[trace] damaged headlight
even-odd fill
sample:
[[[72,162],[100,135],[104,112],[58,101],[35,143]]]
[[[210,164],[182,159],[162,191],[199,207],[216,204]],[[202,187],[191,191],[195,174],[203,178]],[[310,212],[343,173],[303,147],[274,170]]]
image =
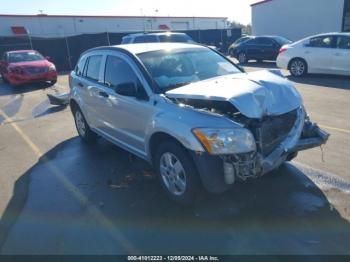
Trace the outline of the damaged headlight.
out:
[[[249,130],[242,128],[223,129],[203,128],[196,128],[191,131],[201,143],[208,152],[209,153],[214,155],[227,154],[248,153],[256,150],[255,140],[252,134]]]

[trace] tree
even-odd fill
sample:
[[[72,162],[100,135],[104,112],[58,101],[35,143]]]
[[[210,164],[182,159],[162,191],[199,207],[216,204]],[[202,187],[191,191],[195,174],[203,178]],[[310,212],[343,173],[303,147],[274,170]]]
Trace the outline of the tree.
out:
[[[251,24],[245,25],[235,21],[230,21],[228,27],[231,28],[241,28],[242,30],[242,34],[245,35],[251,35],[252,33],[252,29]]]

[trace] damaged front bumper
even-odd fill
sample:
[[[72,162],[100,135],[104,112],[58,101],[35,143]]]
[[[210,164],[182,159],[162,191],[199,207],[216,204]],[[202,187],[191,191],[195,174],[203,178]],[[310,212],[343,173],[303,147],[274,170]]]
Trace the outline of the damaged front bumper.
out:
[[[67,93],[63,93],[58,95],[55,95],[47,94],[49,101],[51,105],[59,105],[57,106],[64,105],[68,105],[69,103],[70,94],[68,91]]]
[[[298,109],[298,115],[296,123],[288,135],[284,140],[271,154],[264,158],[259,152],[253,152],[245,154],[218,156],[209,155],[208,153],[191,153],[201,177],[204,186],[210,193],[221,193],[225,191],[237,180],[246,180],[250,178],[256,178],[265,174],[277,168],[292,155],[300,151],[320,146],[326,143],[330,135],[308,119],[303,108]]]

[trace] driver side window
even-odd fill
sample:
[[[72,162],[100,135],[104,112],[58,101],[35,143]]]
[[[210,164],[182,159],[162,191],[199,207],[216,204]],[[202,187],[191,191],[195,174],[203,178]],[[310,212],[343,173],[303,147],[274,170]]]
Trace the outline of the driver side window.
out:
[[[132,83],[136,85],[141,92],[145,92],[137,76],[129,64],[124,60],[118,57],[114,56],[107,56],[106,61],[104,81],[104,84],[115,91],[117,91],[119,85]]]

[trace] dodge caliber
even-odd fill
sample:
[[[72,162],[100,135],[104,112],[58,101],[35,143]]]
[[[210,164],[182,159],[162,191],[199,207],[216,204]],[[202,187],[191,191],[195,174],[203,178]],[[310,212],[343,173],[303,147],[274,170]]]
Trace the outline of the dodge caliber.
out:
[[[310,120],[303,105],[302,98],[290,82],[281,76],[278,71],[260,71],[252,73],[246,73],[225,57],[205,46],[181,43],[154,43],[100,47],[89,50],[82,54],[75,69],[70,76],[70,104],[79,136],[86,142],[92,142],[98,137],[102,137],[147,161],[153,165],[162,187],[168,196],[179,203],[192,203],[203,189],[212,193],[221,193],[231,188],[235,182],[257,178],[279,167],[283,162],[293,159],[299,151],[319,146],[327,142],[329,135]]]

